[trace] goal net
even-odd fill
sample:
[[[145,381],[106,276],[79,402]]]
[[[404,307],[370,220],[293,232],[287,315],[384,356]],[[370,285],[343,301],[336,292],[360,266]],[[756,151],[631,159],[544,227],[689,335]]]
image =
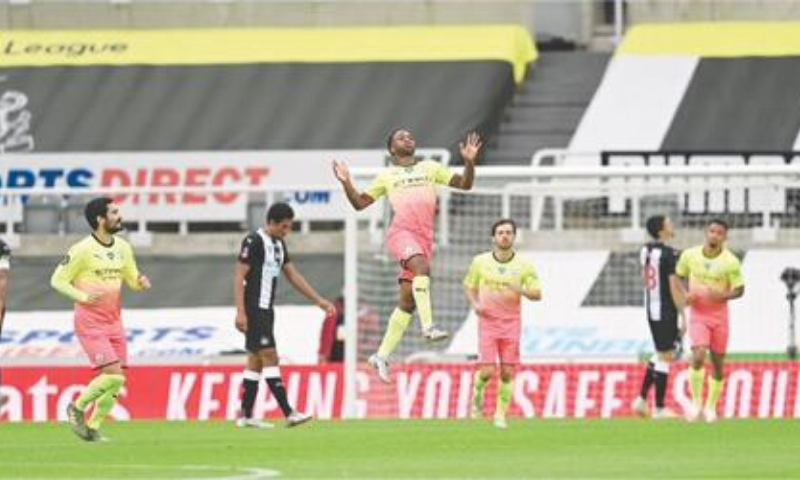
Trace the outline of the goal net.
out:
[[[522,416],[611,416],[630,414],[629,403],[638,393],[645,361],[654,353],[645,315],[638,253],[647,236],[643,226],[650,215],[668,215],[675,223],[674,245],[680,249],[703,243],[703,230],[710,218],[723,218],[730,226],[727,246],[742,259],[747,294],[730,304],[731,314],[729,383],[719,411],[726,416],[778,416],[800,414],[796,404],[798,376],[795,364],[786,362],[788,348],[796,342],[788,321],[787,287],[780,276],[787,267],[800,267],[800,185],[797,166],[703,166],[621,166],[586,168],[552,167],[479,167],[474,188],[469,193],[441,188],[431,278],[434,321],[452,334],[447,341],[433,346],[422,338],[417,315],[390,361],[394,383],[383,385],[365,361],[376,350],[398,297],[397,263],[385,250],[384,235],[392,216],[383,201],[349,219],[346,231],[346,301],[352,305],[348,313],[349,336],[358,339],[349,350],[348,413],[356,417],[466,417],[477,348],[477,320],[467,307],[461,284],[473,255],[492,249],[490,226],[499,218],[513,218],[518,226],[516,250],[532,259],[542,282],[543,301],[522,303],[521,364],[517,371],[511,413]],[[680,411],[687,403],[685,364],[673,364],[668,404]],[[363,189],[377,171],[355,170],[356,183]],[[486,396],[488,413],[493,405],[492,385]],[[357,309],[359,323],[351,325]]]

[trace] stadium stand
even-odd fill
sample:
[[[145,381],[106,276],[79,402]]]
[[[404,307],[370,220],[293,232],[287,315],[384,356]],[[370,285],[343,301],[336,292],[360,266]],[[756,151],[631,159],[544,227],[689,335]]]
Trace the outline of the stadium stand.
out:
[[[600,52],[573,51],[569,52],[552,52],[542,51],[508,109],[496,135],[489,144],[483,159],[483,165],[528,165],[535,151],[545,148],[563,148],[567,146],[602,77],[610,55]]]
[[[373,148],[380,146],[387,132],[401,124],[418,133],[420,143],[450,148],[465,131],[478,130],[489,136],[494,132],[518,82],[522,81],[526,66],[537,54],[524,29],[502,27],[344,29],[318,30],[256,30],[99,32],[89,35],[79,32],[13,32],[6,41],[10,53],[3,57],[4,88],[27,93],[27,108],[35,119],[33,131],[37,152],[233,151],[246,150]],[[41,48],[45,44],[54,53],[24,54],[26,48]],[[253,50],[252,45],[270,45]]]
[[[800,102],[793,93],[799,80],[800,68],[797,58],[800,48],[799,24],[789,22],[776,25],[751,23],[679,24],[637,26],[631,30],[612,61],[598,90],[569,145],[572,151],[634,150],[689,151],[766,151],[777,152],[797,150],[800,145]]]

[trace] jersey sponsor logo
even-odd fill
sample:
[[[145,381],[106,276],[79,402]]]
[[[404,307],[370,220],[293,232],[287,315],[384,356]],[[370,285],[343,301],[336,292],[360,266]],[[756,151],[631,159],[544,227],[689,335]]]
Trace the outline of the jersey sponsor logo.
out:
[[[98,277],[103,281],[108,281],[117,280],[121,278],[121,272],[122,272],[120,268],[101,268],[93,270],[93,271],[97,277]]]
[[[281,265],[280,258],[276,257],[272,257],[266,261],[265,270],[264,270],[268,275],[272,277],[276,277],[280,275]]]
[[[393,182],[393,189],[402,188],[423,186],[427,186],[431,184],[427,176],[421,175],[415,175],[417,176],[403,177],[399,178]]]

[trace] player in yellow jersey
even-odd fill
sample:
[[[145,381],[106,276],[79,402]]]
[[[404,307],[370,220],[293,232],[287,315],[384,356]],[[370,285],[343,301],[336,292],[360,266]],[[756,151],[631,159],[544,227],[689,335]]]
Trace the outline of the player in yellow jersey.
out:
[[[93,230],[92,234],[72,246],[53,274],[51,280],[52,287],[75,302],[74,319],[75,333],[93,368],[100,372],[88,385],[76,401],[67,406],[67,415],[73,432],[85,441],[102,441],[106,439],[99,432],[103,419],[112,409],[125,382],[123,369],[127,367],[127,344],[121,318],[120,294],[123,281],[131,290],[146,290],[151,286],[148,278],[140,273],[137,267],[132,247],[123,239],[114,235],[122,229],[122,220],[119,208],[110,198],[102,197],[90,200],[85,207],[85,217]],[[83,414],[92,403],[94,407],[90,420],[86,421]]]
[[[685,281],[688,280],[688,291],[685,284],[681,285],[681,295],[690,309],[689,333],[692,346],[692,357],[689,369],[690,388],[692,403],[686,418],[692,422],[703,416],[708,423],[717,419],[716,406],[723,387],[723,369],[729,333],[728,302],[744,295],[744,285],[740,261],[725,245],[728,229],[727,222],[715,218],[706,225],[704,244],[683,251],[676,266],[676,274]],[[710,350],[713,373],[709,378],[709,392],[704,408],[702,408],[703,387],[705,372],[706,350]]]
[[[388,360],[411,321],[413,310],[418,311],[424,337],[431,341],[439,341],[447,338],[448,334],[434,325],[430,298],[430,271],[437,200],[436,186],[444,185],[463,190],[471,190],[474,177],[474,167],[482,144],[477,133],[470,133],[464,142],[459,145],[464,165],[464,174],[456,174],[435,161],[417,161],[414,157],[416,142],[408,130],[400,129],[392,132],[387,140],[387,149],[393,157],[393,165],[377,176],[365,192],[359,192],[353,184],[346,164],[336,159],[333,165],[335,176],[341,183],[349,201],[356,210],[362,210],[382,196],[386,195],[392,207],[394,215],[386,237],[387,248],[402,268],[399,276],[400,290],[398,305],[390,316],[386,332],[377,353],[369,357],[369,363],[377,372],[380,380],[390,383]]]
[[[501,219],[492,226],[493,250],[474,257],[464,281],[465,294],[470,305],[478,316],[479,368],[474,377],[471,413],[474,419],[483,415],[484,391],[493,374],[499,360],[500,374],[497,391],[497,401],[494,416],[494,425],[499,428],[506,428],[506,412],[511,400],[513,375],[520,357],[521,315],[521,297],[536,301],[541,300],[541,286],[532,262],[514,252],[516,225],[512,219]]]

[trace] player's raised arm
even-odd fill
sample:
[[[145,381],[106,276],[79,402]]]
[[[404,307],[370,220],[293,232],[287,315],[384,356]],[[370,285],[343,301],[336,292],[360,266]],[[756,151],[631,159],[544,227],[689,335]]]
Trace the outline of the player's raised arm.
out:
[[[370,205],[374,202],[374,198],[366,193],[360,192],[357,190],[352,181],[348,167],[343,161],[337,160],[333,160],[333,168],[334,174],[343,187],[347,197],[352,206],[357,210],[362,210]]]
[[[464,169],[463,174],[454,174],[449,183],[451,187],[463,190],[470,190],[473,184],[475,171],[475,166],[482,144],[480,137],[477,133],[473,132],[467,136],[466,141],[459,144],[460,153],[464,164]]]

